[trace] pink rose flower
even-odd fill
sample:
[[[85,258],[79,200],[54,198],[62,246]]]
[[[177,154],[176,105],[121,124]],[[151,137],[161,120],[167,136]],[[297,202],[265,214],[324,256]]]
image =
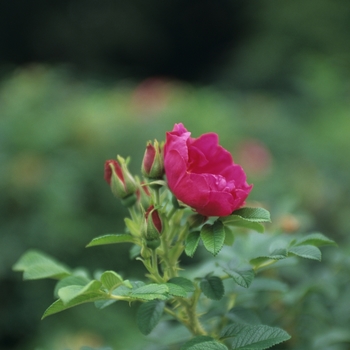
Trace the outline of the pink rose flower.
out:
[[[170,189],[176,198],[194,209],[200,214],[206,216],[226,216],[242,206],[253,186],[246,183],[246,176],[241,166],[234,164],[231,154],[218,144],[218,135],[214,133],[203,134],[198,138],[190,138],[191,133],[187,131],[183,124],[175,124],[172,131],[166,133],[166,141],[164,151],[164,164],[168,185]]]

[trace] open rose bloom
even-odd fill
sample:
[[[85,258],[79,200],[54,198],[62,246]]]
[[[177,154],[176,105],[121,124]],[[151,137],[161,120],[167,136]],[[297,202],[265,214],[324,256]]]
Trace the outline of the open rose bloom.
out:
[[[203,134],[198,138],[194,138],[190,137],[191,133],[187,131],[183,124],[175,124],[172,131],[167,133],[164,151],[164,164],[168,185],[170,189],[176,198],[194,209],[200,214],[207,216],[226,216],[242,206],[253,186],[246,183],[246,176],[242,168],[238,165],[234,163],[231,154],[221,146],[219,144],[218,135],[214,133]]]

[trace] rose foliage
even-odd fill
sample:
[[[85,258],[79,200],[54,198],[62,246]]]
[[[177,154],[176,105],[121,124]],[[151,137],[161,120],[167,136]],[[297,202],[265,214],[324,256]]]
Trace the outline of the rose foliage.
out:
[[[244,291],[256,282],[255,292],[259,291],[259,283],[268,283],[267,291],[274,291],[267,279],[255,275],[262,274],[276,262],[286,258],[297,256],[314,260],[321,260],[320,246],[335,243],[319,233],[279,243],[279,249],[251,256],[252,251],[257,252],[261,243],[261,238],[249,238],[256,231],[263,234],[264,228],[263,223],[270,222],[270,213],[262,208],[242,207],[252,188],[246,181],[246,176],[242,168],[234,163],[230,153],[219,145],[218,136],[213,133],[204,134],[198,138],[192,138],[183,124],[175,124],[173,131],[166,133],[166,145],[148,142],[141,168],[143,180],[131,174],[128,168],[128,160],[117,155],[117,160],[108,160],[105,164],[105,178],[113,194],[129,210],[129,217],[125,218],[126,229],[116,234],[107,234],[93,239],[86,247],[93,247],[109,244],[131,243],[130,257],[143,265],[146,273],[144,280],[127,279],[116,271],[109,270],[92,274],[83,273],[81,269],[71,269],[45,254],[35,251],[26,252],[13,267],[17,271],[23,271],[25,279],[53,278],[58,280],[55,290],[58,299],[44,311],[43,318],[83,303],[95,303],[96,307],[103,308],[117,301],[124,301],[131,305],[136,303],[139,307],[136,316],[137,326],[144,335],[157,332],[156,326],[160,321],[168,322],[162,333],[152,338],[167,342],[171,349],[194,350],[266,349],[289,339],[290,335],[282,329],[260,324],[255,317],[234,317],[237,306],[246,307],[245,315],[251,315],[253,311],[248,309],[255,303],[240,304],[251,295]],[[201,268],[186,269],[181,264],[184,254],[192,258],[197,250],[204,249],[206,262]],[[254,249],[245,251],[247,237],[258,244]],[[166,349],[155,345],[152,349]],[[248,325],[249,318],[255,321]],[[254,296],[254,302],[261,299]],[[236,241],[239,251],[235,250]]]

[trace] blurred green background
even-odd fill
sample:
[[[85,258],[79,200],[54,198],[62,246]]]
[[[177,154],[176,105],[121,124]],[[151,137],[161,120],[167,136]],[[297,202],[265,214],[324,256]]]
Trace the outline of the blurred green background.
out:
[[[110,346],[117,349],[147,349],[135,327],[134,308],[119,303],[98,312],[92,305],[84,305],[40,321],[45,308],[53,301],[53,281],[22,282],[20,274],[12,272],[11,267],[29,247],[42,250],[73,267],[84,266],[90,270],[113,269],[128,276],[141,277],[143,273],[136,262],[129,261],[128,250],[112,246],[84,249],[92,238],[105,233],[122,231],[126,210],[115,200],[103,178],[103,163],[119,154],[132,157],[131,169],[138,175],[146,141],[156,138],[162,141],[175,122],[183,122],[195,138],[204,132],[217,132],[222,145],[231,151],[236,162],[243,166],[254,188],[248,201],[258,203],[272,211],[273,229],[290,233],[320,231],[337,241],[340,247],[326,249],[322,263],[301,263],[287,279],[295,293],[281,297],[283,312],[287,315],[281,324],[292,334],[293,340],[280,349],[346,350],[350,345],[350,244],[349,240],[350,186],[350,7],[348,0],[273,1],[193,0],[172,2],[111,0],[100,2],[91,0],[39,1],[16,1],[0,3],[0,158],[1,162],[0,233],[0,350],[78,349],[83,345],[94,347]]]

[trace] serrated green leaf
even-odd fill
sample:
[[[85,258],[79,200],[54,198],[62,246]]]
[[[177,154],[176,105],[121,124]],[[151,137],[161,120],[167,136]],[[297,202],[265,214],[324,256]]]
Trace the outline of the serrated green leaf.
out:
[[[75,299],[82,296],[90,294],[94,299],[96,295],[107,296],[103,292],[99,290],[102,285],[101,281],[94,280],[90,281],[87,285],[83,286],[79,285],[71,285],[61,288],[58,290],[58,294],[60,298],[65,305],[69,303]]]
[[[186,238],[185,245],[185,252],[187,256],[193,257],[194,254],[198,246],[200,238],[200,232],[198,231],[192,231],[194,232],[190,232]]]
[[[201,289],[205,296],[206,296],[210,299],[215,300],[220,300],[223,296],[225,292],[223,283],[221,279],[219,277],[215,276],[207,276],[201,280],[200,285]]]
[[[77,306],[84,303],[93,302],[106,299],[106,295],[100,292],[91,292],[86,294],[80,295],[75,298],[69,302],[65,304],[63,302],[61,299],[56,300],[56,301],[47,308],[42,317],[42,319],[46,318],[46,317],[59,312],[63,311],[72,307]]]
[[[310,245],[318,247],[328,245],[337,246],[336,242],[328,238],[324,235],[320,233],[313,233],[299,239],[295,241],[293,245],[295,246],[304,245]]]
[[[237,333],[234,328],[231,336],[234,337],[232,344],[231,342],[232,349],[239,350],[260,350],[267,349],[286,340],[290,339],[290,335],[283,330],[278,328],[261,325],[244,325],[242,329]],[[225,330],[226,338],[229,333]]]
[[[159,299],[164,300],[168,298],[169,289],[167,285],[165,284],[148,284],[134,290],[133,289],[131,294],[130,292],[130,297],[137,299],[146,300],[150,300]]]
[[[193,338],[184,344],[180,349],[181,350],[228,350],[228,349],[224,344],[220,343],[211,337],[207,336],[198,336],[194,338]]]
[[[253,280],[255,276],[254,270],[249,266],[240,268],[235,269],[229,268],[224,268],[224,270],[228,275],[232,277],[235,282],[239,285],[245,288],[248,288]]]
[[[187,293],[185,289],[182,287],[176,284],[170,283],[166,283],[169,289],[169,294],[174,296],[183,297],[187,297]]]
[[[225,231],[223,223],[221,221],[217,220],[218,221],[215,221],[213,225],[207,224],[205,224],[202,228],[200,232],[200,236],[207,251],[208,251],[215,256],[217,255],[222,248],[224,244],[225,238]]]
[[[195,288],[192,281],[183,277],[175,277],[171,279],[167,282],[172,283],[180,286],[187,292],[192,292],[196,289]]]
[[[164,310],[165,302],[160,300],[153,300],[142,304],[139,308],[136,315],[137,319],[137,323],[138,327],[142,334],[147,335],[153,330],[160,320]]]
[[[236,210],[230,215],[234,215],[239,216],[244,219],[248,221],[261,223],[262,222],[271,222],[270,213],[266,209],[262,208],[254,208],[247,207]]]
[[[87,285],[90,281],[91,280],[84,276],[77,276],[74,275],[64,278],[57,283],[55,287],[54,294],[56,297],[60,297],[58,295],[58,290],[64,287],[72,285],[78,285],[83,286]]]
[[[234,323],[225,327],[222,331],[220,335],[220,339],[224,339],[236,336],[246,328],[252,327],[251,326],[251,325],[239,323]]]
[[[231,246],[233,245],[235,238],[235,236],[232,230],[228,227],[224,225],[225,232],[225,236],[224,245]]]
[[[123,283],[123,280],[121,276],[115,272],[113,271],[106,271],[101,275],[100,280],[105,288],[109,291],[111,291],[113,290]]]
[[[70,275],[71,271],[65,266],[54,259],[43,253],[34,250],[30,250],[21,256],[17,263],[13,267],[13,271],[23,271],[23,279],[30,280],[48,278],[61,279]]]
[[[265,229],[263,225],[257,222],[251,222],[244,219],[239,216],[235,215],[232,215],[227,217],[221,218],[219,219],[223,222],[225,226],[232,226],[239,227],[258,232],[259,233],[264,233]]]
[[[274,251],[269,255],[256,257],[250,260],[250,264],[253,265],[255,269],[266,265],[270,263],[271,261],[275,261],[285,259],[287,256],[287,251],[284,249],[278,249]]]
[[[102,236],[94,238],[86,247],[90,247],[95,246],[112,244],[129,242],[130,243],[135,243],[135,240],[133,236],[129,234],[107,234]]]
[[[321,261],[322,255],[320,250],[316,247],[312,245],[301,245],[297,246],[294,246],[289,249],[288,254],[289,255],[293,255],[308,259],[317,260],[317,261]]]

